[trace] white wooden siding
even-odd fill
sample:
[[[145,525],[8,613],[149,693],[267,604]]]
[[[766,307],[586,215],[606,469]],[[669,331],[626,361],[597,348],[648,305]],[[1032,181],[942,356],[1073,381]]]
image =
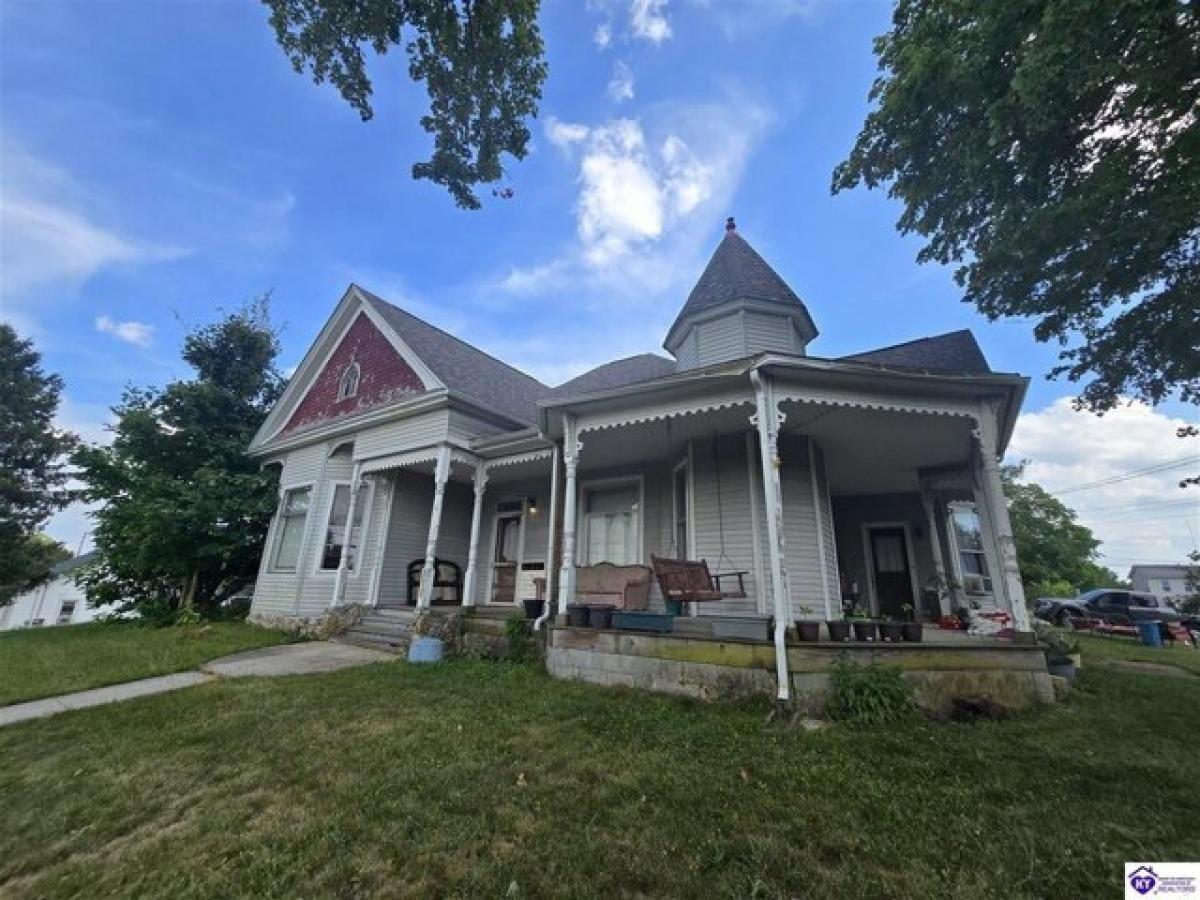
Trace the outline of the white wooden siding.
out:
[[[786,433],[779,438],[779,452],[782,463],[781,473],[784,531],[784,548],[791,605],[789,619],[800,617],[800,606],[811,607],[814,616],[823,615],[824,598],[817,544],[816,518],[814,512],[810,465],[806,437]]]
[[[704,366],[741,358],[747,355],[745,351],[745,334],[741,312],[736,312],[729,315],[698,323],[695,327],[697,346],[697,365]]]
[[[776,352],[793,354],[803,352],[798,333],[790,317],[751,311],[746,311],[745,316],[745,336],[746,356],[764,352]]]
[[[678,348],[676,357],[679,370],[695,368],[699,365],[696,335],[696,331],[693,327],[688,332]]]
[[[449,433],[450,411],[444,410],[435,410],[363,430],[354,436],[355,459],[365,459],[430,446],[447,440]]]
[[[753,537],[756,530],[751,521],[751,491],[744,433],[720,436],[714,445],[713,440],[697,440],[692,443],[694,509],[692,513],[695,546],[689,554],[694,559],[706,559],[711,572],[745,571],[746,599],[699,604],[700,615],[751,615],[759,613],[759,606]],[[722,587],[736,587],[736,580],[730,579]],[[765,534],[765,523],[759,533]]]

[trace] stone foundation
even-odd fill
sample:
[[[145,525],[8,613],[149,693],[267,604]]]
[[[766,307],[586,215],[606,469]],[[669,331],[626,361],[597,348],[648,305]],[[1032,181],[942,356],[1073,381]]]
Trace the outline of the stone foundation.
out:
[[[247,617],[247,622],[261,627],[284,631],[294,632],[308,638],[323,640],[343,632],[359,622],[367,608],[361,605],[348,605],[334,608],[319,616],[307,617],[279,615],[251,614]]]
[[[549,673],[556,678],[643,689],[710,701],[734,700],[757,697],[772,698],[776,695],[775,653],[773,644],[744,641],[719,641],[613,631],[556,627],[551,631],[546,663]],[[1054,702],[1055,696],[1041,650],[1035,645],[967,639],[943,643],[889,644],[791,644],[787,649],[791,686],[796,704],[809,709],[822,705],[828,692],[830,670],[843,653],[859,666],[875,663],[897,667],[914,687],[914,699],[922,708],[939,713],[947,713],[956,697],[985,697],[1016,710]]]

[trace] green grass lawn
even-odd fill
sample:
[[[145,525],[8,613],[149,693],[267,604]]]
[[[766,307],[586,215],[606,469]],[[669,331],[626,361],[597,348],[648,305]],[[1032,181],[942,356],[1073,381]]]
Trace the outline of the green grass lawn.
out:
[[[54,695],[195,668],[199,663],[235,652],[289,641],[289,635],[236,622],[221,622],[189,628],[150,628],[127,623],[100,623],[0,632],[0,706]]]
[[[1132,639],[1125,638],[1090,636],[1081,634],[1079,638],[1084,667],[1096,663],[1102,664],[1112,660],[1125,660],[1170,665],[1200,675],[1200,651],[1195,648],[1169,645],[1159,648],[1145,646]]]
[[[174,693],[0,729],[0,894],[7,897],[338,898],[395,897],[1086,897],[1119,896],[1124,860],[1200,859],[1200,805],[1193,764],[1200,725],[1200,681],[1085,669],[1069,702],[1050,712],[1002,722],[796,732],[766,725],[766,706],[714,707],[554,681],[532,667],[460,662],[422,669],[398,661],[321,676],[216,682]]]

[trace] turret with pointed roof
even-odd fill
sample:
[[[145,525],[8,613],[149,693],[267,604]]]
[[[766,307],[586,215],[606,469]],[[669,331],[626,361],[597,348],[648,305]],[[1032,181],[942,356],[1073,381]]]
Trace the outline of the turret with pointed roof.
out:
[[[677,360],[679,369],[688,369],[767,352],[805,354],[807,345],[818,333],[806,307],[799,297],[737,231],[733,218],[726,221],[726,232],[667,335],[663,345]]]

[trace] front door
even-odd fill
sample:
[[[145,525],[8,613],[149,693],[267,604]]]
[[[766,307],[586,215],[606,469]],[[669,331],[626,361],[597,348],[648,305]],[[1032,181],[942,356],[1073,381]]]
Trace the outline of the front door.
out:
[[[495,542],[493,558],[493,570],[490,602],[497,604],[510,604],[515,603],[517,576],[521,552],[521,528],[522,516],[520,510],[498,514],[495,521]]]
[[[915,608],[904,528],[894,527],[870,528],[869,537],[873,577],[879,615],[900,619],[906,618],[903,606],[909,605]]]

